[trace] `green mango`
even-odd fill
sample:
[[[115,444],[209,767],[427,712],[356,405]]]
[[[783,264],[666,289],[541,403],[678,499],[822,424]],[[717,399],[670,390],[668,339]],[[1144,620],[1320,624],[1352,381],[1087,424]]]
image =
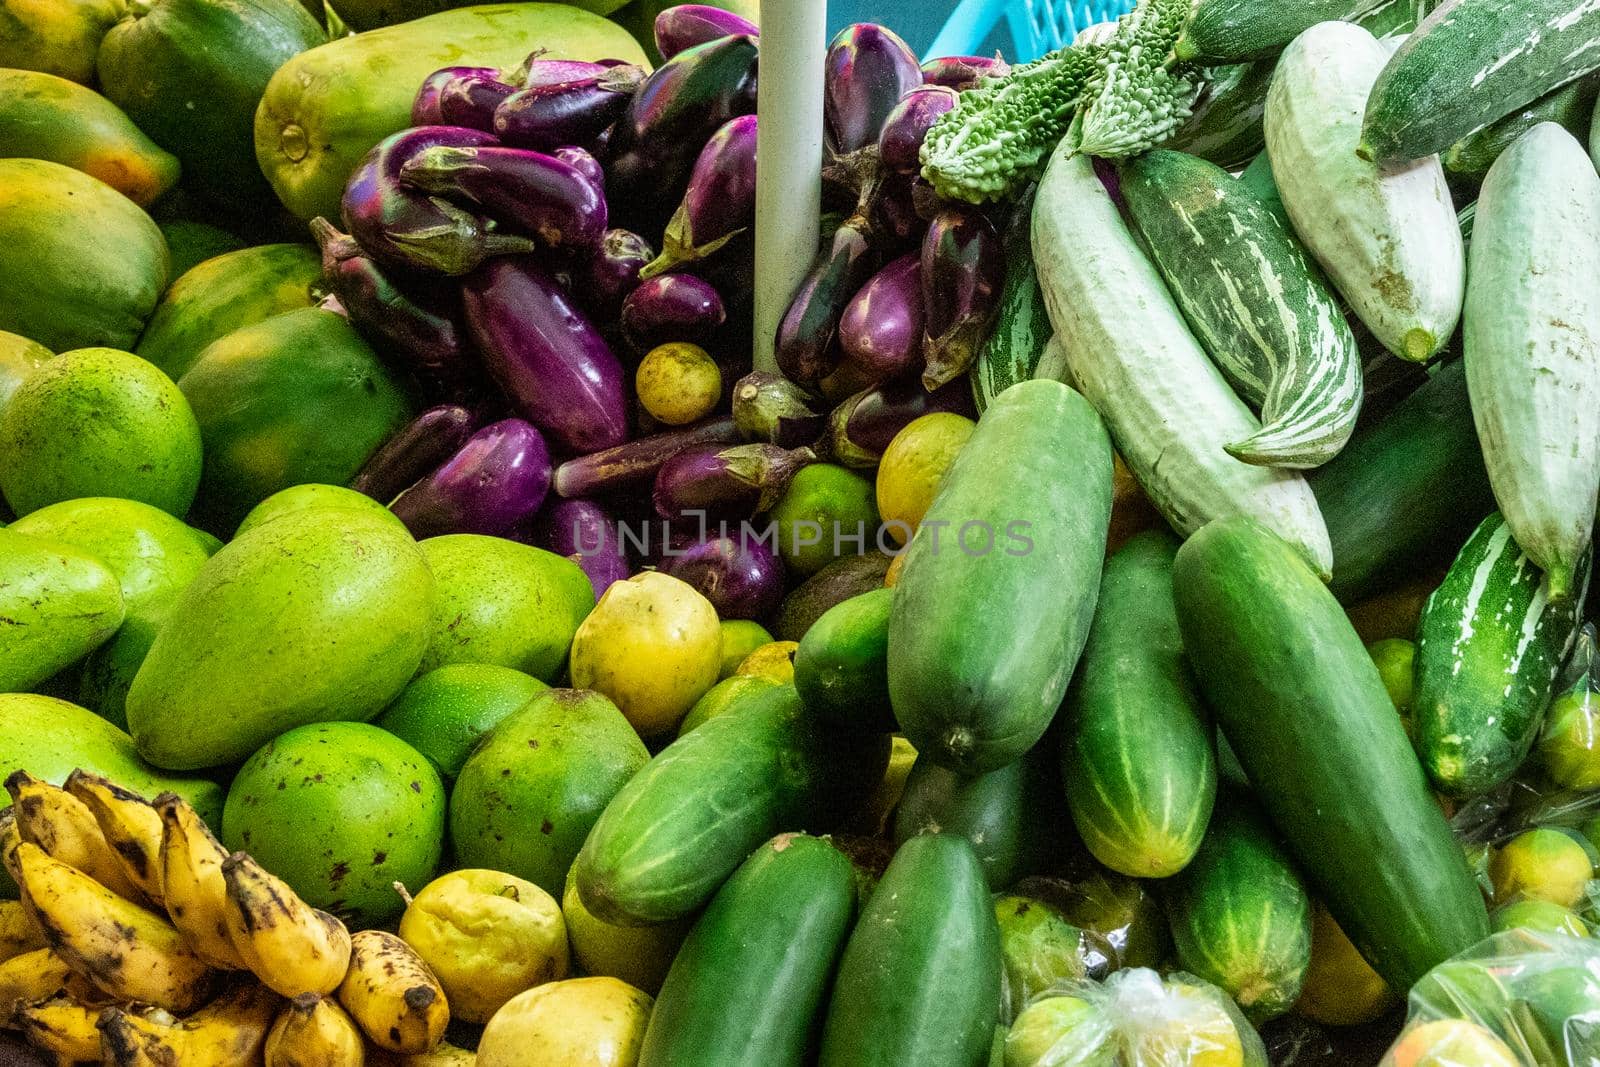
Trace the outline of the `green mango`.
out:
[[[490,664],[460,663],[447,665],[417,676],[385,711],[375,724],[409,743],[428,758],[446,780],[454,780],[479,740],[503,720],[549,686],[520,671]]]
[[[321,278],[320,258],[309,244],[270,244],[230,251],[205,260],[177,277],[155,308],[134,351],[179,380],[209,345],[239,328],[266,320],[283,312],[316,304],[311,288]]]
[[[384,505],[364,494],[339,486],[314,483],[305,483],[282,490],[265,499],[247,514],[234,533],[235,538],[281,516],[311,509],[335,508],[362,511],[387,520],[404,530],[404,524]]]
[[[428,642],[435,582],[421,553],[407,532],[365,511],[327,510],[286,515],[235,539],[210,559],[173,606],[170,621],[160,630],[126,697],[128,723],[143,756],[160,767],[194,769],[238,761],[281,732],[310,722],[371,719],[398,694],[417,669]]]
[[[21,383],[32,371],[52,357],[53,353],[47,348],[29,339],[16,334],[0,331],[0,416]]]
[[[168,246],[170,258],[170,275],[178,279],[202,262],[246,247],[247,242],[239,236],[213,224],[191,219],[157,220]]]
[[[67,166],[41,159],[0,159],[0,329],[21,334],[56,352],[99,345],[123,349],[131,347],[167,284],[169,265],[166,243],[157,225],[142,209],[104,182]]]
[[[490,663],[517,669],[549,683],[563,667],[577,628],[596,603],[591,585],[579,566],[565,557],[506,539],[462,533],[426,539],[419,544],[438,583],[432,635],[421,669],[427,671],[451,663]]]
[[[157,634],[170,615],[170,603],[126,619],[113,637],[96,649],[84,660],[78,678],[77,701],[120,729],[127,730],[126,695]]]
[[[540,694],[498,724],[469,756],[451,792],[450,833],[459,865],[499,870],[533,882],[559,899],[570,867],[596,819],[624,784],[650,760],[648,750],[618,708],[603,695],[589,690],[553,689]]]
[[[371,453],[409,420],[414,408],[395,378],[342,314],[307,306],[235,330],[209,346],[178,382],[199,422],[206,453],[196,520],[213,529],[233,529],[251,508],[279,490],[302,483],[347,484]]]
[[[299,727],[268,742],[241,767],[229,788],[222,824],[222,840],[229,849],[246,851],[285,881],[311,905],[336,914],[362,929],[397,919],[406,904],[395,883],[415,894],[432,879],[443,854],[447,794],[434,767],[410,745],[374,725],[331,721]]]
[[[0,628],[0,693],[30,690],[106,641],[124,620],[125,608],[116,575],[104,563],[79,549],[21,533],[8,526],[0,529]]]

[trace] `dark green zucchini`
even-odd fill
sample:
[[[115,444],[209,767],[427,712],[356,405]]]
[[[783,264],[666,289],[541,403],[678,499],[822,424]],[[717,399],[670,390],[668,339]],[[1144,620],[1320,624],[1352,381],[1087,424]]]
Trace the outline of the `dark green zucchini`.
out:
[[[1179,59],[1231,63],[1275,53],[1305,30],[1321,22],[1348,18],[1376,5],[1375,0],[1197,0],[1174,50]]]
[[[1294,549],[1252,519],[1231,516],[1208,524],[1179,550],[1174,568],[1174,592],[1186,649],[1206,697],[1265,809],[1318,895],[1350,938],[1394,988],[1407,989],[1434,965],[1481,941],[1490,929],[1484,903],[1460,847],[1434,797],[1374,664],[1337,601]]]
[[[794,685],[809,710],[821,720],[847,730],[889,732],[896,728],[889,702],[887,675],[887,642],[892,589],[880,586],[830,607],[806,632],[794,654]]]
[[[1503,151],[1530,129],[1543,122],[1556,122],[1581,141],[1586,142],[1596,97],[1597,80],[1592,76],[1571,83],[1462,138],[1439,156],[1448,178],[1465,180],[1472,189],[1480,184],[1491,166]]]
[[[1246,164],[1264,149],[1263,119],[1267,92],[1275,66],[1275,60],[1265,59],[1249,63],[1235,64],[1211,70],[1190,117],[1161,147],[1193,154],[1224,168],[1230,168]]]

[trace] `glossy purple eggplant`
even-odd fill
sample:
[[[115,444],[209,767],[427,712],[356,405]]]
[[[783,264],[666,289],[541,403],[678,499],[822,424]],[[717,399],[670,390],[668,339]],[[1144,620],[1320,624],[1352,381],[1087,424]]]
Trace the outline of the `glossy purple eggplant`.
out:
[[[417,539],[455,533],[473,533],[498,536],[540,508],[548,492],[551,474],[550,459],[545,442],[535,426],[515,417],[484,426],[438,468],[401,493],[390,506]]]
[[[597,61],[565,60],[541,58],[547,53],[542,49],[533,52],[507,81],[521,88],[533,88],[541,86],[569,83],[600,75],[615,67],[630,65],[618,60]]]
[[[571,166],[590,181],[603,196],[605,188],[605,175],[603,167],[592,153],[578,146],[566,145],[557,148],[550,154]]]
[[[826,421],[826,415],[812,395],[800,386],[779,374],[752,370],[735,384],[732,394],[733,419],[744,439],[790,448],[814,444],[820,436]]]
[[[482,356],[485,367],[519,413],[550,436],[565,451],[583,454],[611,448],[627,440],[628,424],[623,368],[604,339],[550,274],[533,257],[521,256],[495,258],[463,281],[462,289],[469,333]]]
[[[410,125],[416,126],[446,125],[440,110],[440,96],[445,87],[456,78],[479,78],[498,81],[502,73],[494,67],[452,66],[435,71],[424,80],[413,102]]]
[[[597,246],[606,229],[607,209],[601,190],[575,167],[553,156],[530,150],[493,146],[463,148],[440,146],[418,151],[399,169],[402,183],[433,196],[463,199],[477,205],[486,215],[513,231],[529,234],[549,249],[586,250]]]
[[[631,577],[632,571],[615,522],[603,507],[591,500],[575,499],[556,499],[540,513],[534,525],[534,541],[538,546],[575,561],[588,575],[597,600],[612,583]]]
[[[453,287],[435,287],[409,280],[403,282],[390,275],[351,238],[319,215],[309,225],[322,253],[322,282],[360,333],[383,352],[392,352],[404,360],[406,370],[446,392],[459,392],[473,380],[475,368],[461,313],[460,300]]]
[[[924,63],[921,68],[924,84],[944,86],[958,91],[975,87],[986,77],[1002,77],[1010,71],[1010,65],[997,56],[993,57],[971,56],[954,56],[934,58]]]
[[[925,311],[923,384],[931,391],[967,372],[989,334],[997,314],[1005,270],[1005,262],[998,233],[985,215],[975,210],[949,208],[934,218],[924,239],[921,255],[921,278]]]
[[[756,170],[757,116],[744,114],[725,123],[708,141],[695,162],[684,198],[666,226],[661,254],[644,269],[642,277],[649,278],[707,258],[754,224]]]
[[[758,25],[730,11],[708,5],[694,4],[680,4],[663,9],[656,17],[654,24],[654,37],[658,50],[664,59],[670,59],[689,48],[723,37],[736,35],[759,36]]]
[[[785,585],[785,570],[771,543],[742,528],[734,528],[724,534],[718,529],[699,539],[684,537],[670,544],[660,564],[661,571],[692,586],[710,601],[720,619],[767,619],[776,611],[782,599]]]
[[[667,460],[658,470],[651,496],[658,516],[671,520],[703,514],[708,520],[748,518],[761,511],[768,510],[781,497],[795,473],[818,458],[811,448],[786,449],[762,442],[729,446],[703,446],[682,450]]]
[[[830,146],[837,155],[846,155],[875,143],[890,112],[904,95],[923,83],[923,75],[911,50],[901,38],[880,24],[858,23],[839,31],[826,51],[824,115]]]
[[[554,491],[563,498],[589,497],[637,487],[653,479],[663,464],[677,453],[692,447],[731,445],[742,440],[731,416],[706,420],[685,428],[643,437],[610,449],[568,460],[557,467],[552,479]]]
[[[642,268],[655,257],[654,249],[645,238],[630,230],[613,228],[604,235],[598,249],[582,267],[582,282],[577,288],[581,301],[598,320],[613,321],[619,316],[624,300],[638,285]]]
[[[915,176],[921,169],[920,153],[927,133],[938,120],[955,106],[959,93],[942,85],[920,86],[904,96],[889,114],[878,140],[879,156],[884,167],[898,174]]]
[[[493,145],[494,136],[480,131],[444,126],[416,127],[393,135],[376,145],[348,181],[341,204],[344,226],[366,252],[385,264],[452,275],[467,274],[490,256],[533,250],[533,242],[526,237],[492,232],[487,221],[460,207],[400,183],[400,168],[417,153],[434,148],[473,148]]]
[[[878,272],[860,289],[847,306],[840,320],[839,335],[845,364],[851,367],[863,382],[872,384],[898,377],[921,363],[924,325],[924,299],[921,283],[921,252],[910,252],[892,261]]]
[[[624,300],[621,311],[621,320],[624,336],[641,355],[663,343],[683,341],[702,344],[713,337],[726,320],[726,309],[716,289],[700,278],[687,274],[665,274],[640,282]]]
[[[351,488],[385,504],[441,466],[465,444],[481,424],[469,407],[453,404],[445,404],[426,409],[384,443],[366,462],[350,484]]]
[[[642,69],[630,64],[600,70],[572,80],[544,82],[513,93],[502,101],[493,116],[493,130],[507,145],[547,151],[566,144],[589,144],[604,130],[621,117],[645,77]]]
[[[452,79],[440,89],[438,97],[438,111],[442,125],[466,127],[492,133],[494,129],[494,116],[499,105],[506,99],[518,91],[518,87],[501,81],[498,76],[468,75]]]
[[[664,211],[682,197],[697,155],[710,137],[730,119],[755,111],[757,76],[757,39],[747,34],[719,38],[684,50],[662,64],[643,84],[613,128],[608,150],[607,172],[617,205],[646,215],[658,207]]]
[[[954,381],[930,393],[913,375],[853,395],[837,406],[829,417],[826,433],[819,447],[824,456],[842,465],[862,469],[874,468],[896,434],[914,419],[933,412],[944,411],[976,418],[970,387],[963,381]]]
[[[776,339],[776,358],[780,369],[788,377],[803,384],[814,384],[831,374],[841,358],[837,340],[838,322],[851,298],[878,268],[878,258],[870,225],[858,213],[836,230],[830,247],[802,283],[780,323]]]

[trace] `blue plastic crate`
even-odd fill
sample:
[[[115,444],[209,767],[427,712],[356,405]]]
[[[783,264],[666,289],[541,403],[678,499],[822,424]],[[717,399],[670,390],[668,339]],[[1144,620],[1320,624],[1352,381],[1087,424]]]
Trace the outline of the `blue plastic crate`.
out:
[[[1079,31],[1090,25],[1115,19],[1133,9],[1131,0],[970,0],[961,0],[928,51],[926,58],[978,54],[991,32],[1002,19],[1006,22],[1012,44],[1005,58],[1013,64],[1032,61],[1071,42]]]

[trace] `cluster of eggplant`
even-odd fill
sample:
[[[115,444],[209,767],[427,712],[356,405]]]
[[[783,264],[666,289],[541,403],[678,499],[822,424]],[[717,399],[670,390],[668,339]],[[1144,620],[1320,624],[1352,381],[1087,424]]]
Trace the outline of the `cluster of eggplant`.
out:
[[[724,10],[685,4],[665,10],[654,27],[665,62],[651,74],[629,64],[529,58],[517,71],[451,66],[428,77],[415,98],[412,127],[379,143],[351,178],[342,201],[342,226],[315,220],[330,301],[414,379],[434,404],[377,451],[352,485],[390,506],[418,537],[464,532],[514,537],[578,559],[599,592],[643,562],[701,588],[725,618],[765,618],[777,607],[786,579],[772,542],[719,529],[770,509],[800,468],[819,459],[870,469],[899,428],[930,410],[972,411],[963,374],[992,319],[1002,274],[998,236],[982,213],[939,204],[915,176],[921,138],[962,87],[995,70],[997,62],[964,56],[919,67],[900,39],[874,24],[847,28],[828,49],[828,190],[844,219],[785,319],[778,341],[783,375],[750,371],[758,30]],[[630,371],[653,347],[691,341],[713,355],[726,383],[720,414],[686,427],[657,426],[630,396]]]

